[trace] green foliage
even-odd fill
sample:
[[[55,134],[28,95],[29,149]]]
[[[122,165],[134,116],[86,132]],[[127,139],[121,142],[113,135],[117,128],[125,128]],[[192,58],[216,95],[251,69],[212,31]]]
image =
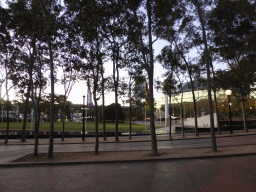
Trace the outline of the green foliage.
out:
[[[173,77],[172,73],[171,75],[170,73],[165,80],[164,79],[162,90],[163,88],[163,92],[167,95],[171,96],[174,91],[176,90],[176,86],[175,86],[177,82]]]
[[[251,2],[247,0],[236,1],[224,0],[218,2],[216,6],[212,11],[210,15],[209,25],[213,31],[213,40],[216,46],[214,50],[221,57],[221,61],[228,63],[230,71],[218,73],[219,86],[224,89],[232,87],[233,90],[238,93],[244,97],[254,90],[250,88],[254,85],[255,79],[256,66],[255,64],[256,52],[252,51],[254,42],[251,42],[255,35],[256,31],[255,20],[256,22],[256,14],[255,5]]]
[[[115,117],[116,113],[115,110],[115,106],[116,104],[114,103],[112,104],[111,104],[107,106],[106,105],[105,112],[105,118],[107,121],[111,121],[113,122],[115,121]],[[125,120],[125,116],[124,112],[123,112],[120,104],[118,104],[118,119],[121,121]]]
[[[11,18],[9,10],[5,9],[2,7],[0,7],[0,52],[4,52],[6,49],[7,44],[11,42],[11,40],[10,31],[8,30],[10,26]]]

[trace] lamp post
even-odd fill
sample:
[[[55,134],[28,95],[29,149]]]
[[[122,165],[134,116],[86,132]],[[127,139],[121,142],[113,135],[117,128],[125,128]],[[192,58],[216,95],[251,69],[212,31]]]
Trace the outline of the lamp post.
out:
[[[83,95],[83,124],[82,137],[82,141],[85,141],[85,95]]]
[[[233,134],[232,126],[231,111],[231,107],[230,96],[232,93],[232,91],[230,90],[226,90],[225,93],[226,94],[228,98],[228,101],[229,105],[228,103],[229,107],[229,113],[230,125],[229,129],[230,127],[230,134]]]

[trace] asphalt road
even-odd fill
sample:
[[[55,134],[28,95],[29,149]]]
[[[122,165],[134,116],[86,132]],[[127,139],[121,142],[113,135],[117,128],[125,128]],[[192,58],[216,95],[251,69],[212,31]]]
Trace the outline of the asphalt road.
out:
[[[7,168],[0,168],[0,173],[1,177],[0,184],[0,191],[65,191],[94,191],[92,192],[112,191],[187,191],[191,192],[196,191],[220,191],[236,191],[243,192],[256,191],[256,182],[255,178],[256,172],[256,155],[247,156],[205,159],[183,160],[155,161],[143,162],[93,164],[81,165],[23,167]]]

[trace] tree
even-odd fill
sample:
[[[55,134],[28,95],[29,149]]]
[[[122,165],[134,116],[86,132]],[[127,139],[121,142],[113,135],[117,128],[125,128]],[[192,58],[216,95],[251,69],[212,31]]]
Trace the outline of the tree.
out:
[[[126,29],[125,31],[126,24],[126,20],[125,18],[126,14],[125,7],[125,3],[124,5],[122,0],[121,2],[112,2],[108,8],[109,8],[109,12],[110,12],[108,16],[109,21],[105,26],[103,30],[104,30],[104,36],[108,42],[109,47],[108,45],[110,52],[111,50],[111,58],[113,65],[113,80],[115,96],[115,101],[116,105],[115,110],[116,110],[115,115],[116,113],[115,126],[115,140],[118,141],[118,112],[118,89],[120,85],[119,71],[122,67],[122,62],[124,49],[126,34]]]
[[[188,51],[191,47],[188,42],[190,40],[184,40],[185,44],[179,43],[179,45],[176,41],[178,40],[174,40],[173,47],[172,49],[172,46],[166,46],[163,50],[161,54],[158,58],[167,69],[170,70],[169,74],[173,73],[171,71],[175,71],[176,74],[178,70],[183,72],[184,74],[187,70],[190,81],[190,84],[192,92],[193,101],[194,109],[195,129],[195,133],[197,137],[198,135],[197,118],[197,114],[196,101],[195,94],[194,79],[197,74],[199,70],[199,66],[192,63],[192,60],[187,60],[185,54],[190,52]]]
[[[175,46],[181,58],[180,58],[185,64],[186,68],[188,72],[189,77],[192,91],[193,102],[194,108],[194,112],[195,128],[195,132],[196,136],[200,136],[198,134],[197,117],[197,113],[196,100],[195,95],[194,80],[192,76],[197,72],[199,71],[199,67],[195,65],[191,64],[191,61],[187,60],[185,56],[185,53],[191,48],[189,44],[188,47],[185,45],[181,45],[183,44],[178,45],[176,41],[175,43]],[[184,41],[185,43],[185,40]]]
[[[1,61],[0,65],[2,65],[4,69],[5,73],[5,80],[2,81],[1,84],[4,82],[5,83],[6,93],[7,101],[6,99],[7,107],[7,122],[6,133],[5,142],[3,143],[7,144],[8,143],[9,129],[9,113],[10,109],[9,94],[9,88],[10,90],[9,83],[8,85],[10,79],[11,73],[10,69],[12,68],[12,63],[14,62],[17,51],[13,45],[13,40],[9,29],[12,24],[12,22],[11,24],[12,18],[10,14],[10,11],[1,7],[0,6],[1,14],[0,35],[1,40],[0,49],[0,53],[1,53],[0,57]]]
[[[79,62],[76,57],[72,57],[71,49],[69,49],[68,42],[70,40],[64,39],[64,42],[60,43],[58,57],[59,66],[62,68],[62,75],[61,80],[60,80],[64,88],[64,96],[62,99],[63,104],[62,113],[62,119],[63,123],[62,128],[62,141],[64,141],[65,135],[65,121],[66,103],[70,93],[74,85],[80,77],[79,71],[75,70],[75,63]],[[66,36],[62,37],[65,38]]]
[[[32,49],[29,49],[30,56],[31,56],[29,60],[29,56],[25,54],[21,56],[19,64],[14,67],[12,71],[13,81],[20,87],[27,88],[26,98],[26,106],[24,114],[24,119],[23,123],[21,141],[24,142],[26,141],[26,132],[27,114],[28,106],[31,90],[31,84],[30,77],[32,77],[32,70],[34,54],[35,50],[33,51],[35,47],[35,39],[34,37],[31,43],[27,45]],[[26,7],[26,3],[21,1],[16,3],[12,3],[9,5],[11,10],[12,10],[13,16],[13,22],[15,26],[16,27],[12,27],[15,29],[15,35],[16,37],[21,39],[21,41],[17,41],[19,46],[22,48],[28,41],[32,39],[31,34],[32,31],[30,31],[26,28],[26,24],[27,24],[25,21],[28,21],[28,17],[31,17],[32,13],[24,7]],[[22,73],[20,67],[23,68],[27,69],[29,78],[26,78],[26,76],[21,76],[25,73]],[[21,17],[24,21],[25,22],[20,21]],[[20,72],[16,73],[16,68]],[[29,23],[30,26],[33,26],[32,23]],[[28,62],[29,63],[27,68],[26,66]],[[29,46],[30,45],[33,45],[33,49],[32,46]]]
[[[153,88],[154,70],[153,72],[154,66],[154,58],[152,45],[153,45],[152,35],[153,21],[153,7],[156,2],[152,0],[140,1],[134,1],[130,0],[128,6],[129,6],[130,14],[133,15],[133,20],[134,24],[133,31],[133,37],[136,37],[130,42],[134,48],[135,46],[140,53],[137,53],[140,58],[138,59],[139,63],[146,71],[148,75],[149,85],[149,96],[150,116],[150,120],[151,140],[151,155],[154,156],[158,155],[157,147],[157,143],[155,130],[154,117],[154,101]],[[146,14],[138,9],[142,6],[140,5],[144,5],[146,9]],[[146,26],[144,23],[146,17],[148,21]]]
[[[55,1],[45,1],[39,0],[39,2],[43,16],[45,20],[46,26],[46,36],[50,59],[50,66],[51,86],[51,93],[50,112],[50,126],[49,139],[48,158],[52,158],[53,156],[53,141],[54,121],[54,73],[54,69],[53,56],[52,43],[53,39],[52,39],[56,33],[56,18],[60,13],[60,6],[56,6]]]
[[[244,105],[245,98],[251,91],[250,87],[254,84],[255,80],[254,75],[255,70],[256,72],[255,63],[255,56],[256,58],[255,50],[253,51],[254,44],[251,40],[254,38],[256,30],[255,23],[256,18],[255,15],[255,5],[252,1],[246,0],[236,1],[224,0],[222,1],[217,1],[217,5],[212,11],[210,17],[209,24],[213,32],[213,40],[215,44],[216,48],[215,50],[222,59],[220,61],[227,63],[230,69],[232,74],[232,79],[238,84],[231,84],[233,90],[236,87],[241,97],[243,112],[244,130],[248,133],[248,129],[246,123],[246,114]]]
[[[15,32],[15,37],[20,40],[16,43],[24,52],[22,56],[27,58],[25,62],[28,62],[28,68],[27,68],[29,76],[27,88],[27,93],[26,98],[27,107],[29,98],[31,97],[34,108],[35,118],[36,118],[35,125],[35,146],[34,155],[37,155],[38,147],[38,134],[40,118],[39,103],[43,86],[46,84],[44,79],[42,77],[42,71],[43,65],[41,57],[42,51],[40,48],[40,43],[45,42],[48,38],[48,44],[50,51],[50,57],[52,81],[52,98],[54,98],[54,89],[53,64],[52,45],[50,40],[50,36],[53,36],[54,30],[53,26],[55,14],[59,13],[58,7],[54,5],[55,13],[50,13],[49,10],[46,10],[45,5],[42,1],[31,1],[33,2],[20,1],[10,3],[10,8],[12,11],[14,23],[15,27],[13,27]],[[54,120],[53,107],[53,100],[52,102],[51,129],[50,134],[49,145],[49,149],[48,158],[52,157],[53,149],[53,124]],[[27,110],[25,110],[24,118],[23,131],[22,141],[25,141],[26,119]],[[38,79],[34,81],[33,78],[33,70],[38,78]],[[37,97],[36,88],[40,89]],[[55,2],[43,2],[49,4],[53,3]],[[34,67],[37,62],[38,66]]]
[[[103,131],[103,137],[105,141],[106,139],[106,128],[105,124],[106,126],[105,117],[105,81],[106,79],[104,77],[104,67],[102,62],[101,69],[101,77],[102,81],[101,85],[102,95],[102,115]]]
[[[208,92],[209,106],[212,106],[211,92],[210,73],[210,60],[208,46],[208,42],[206,34],[205,11],[207,6],[208,1],[190,0],[192,1],[173,1],[172,0],[173,4],[169,4],[171,3],[167,1],[164,2],[168,2],[165,7],[169,8],[169,12],[167,8],[163,9],[157,9],[156,15],[160,15],[156,32],[163,38],[168,39],[171,43],[177,36],[176,31],[182,32],[185,31],[183,35],[187,38],[197,40],[196,36],[200,37],[199,40],[204,44],[203,53],[203,59],[206,65],[207,72]],[[213,114],[212,107],[210,107],[210,120],[212,141],[212,145],[213,151],[216,151],[216,143],[214,130],[213,119]],[[176,28],[176,21],[179,21],[178,24],[181,23],[180,27]],[[200,25],[194,22],[197,18],[199,21]],[[197,43],[191,40],[194,43],[190,45]],[[160,16],[164,14],[164,17]],[[194,32],[193,29],[197,29]],[[183,43],[184,46],[187,43]],[[172,39],[173,35],[175,38]],[[172,6],[170,8],[167,6]]]
[[[129,124],[129,139],[131,139],[132,125],[132,107],[133,105],[137,106],[136,102],[135,104],[137,98],[141,98],[140,94],[141,89],[139,92],[138,89],[139,89],[138,86],[141,88],[140,86],[144,83],[144,79],[142,75],[141,77],[141,72],[140,70],[136,70],[136,66],[135,69],[131,66],[130,67],[128,74],[129,72],[129,91],[128,95],[129,99],[129,119],[130,123]],[[144,95],[143,97],[145,98]]]
[[[104,47],[106,38],[103,33],[105,26],[105,22],[109,21],[109,18],[106,12],[109,11],[109,5],[104,1],[100,2],[92,0],[93,1],[80,1],[75,3],[72,1],[66,1],[68,8],[66,14],[70,16],[74,17],[74,19],[71,23],[72,29],[69,34],[72,38],[76,44],[78,48],[73,47],[73,53],[77,55],[80,59],[80,63],[78,63],[76,67],[82,71],[82,75],[84,79],[92,82],[87,86],[92,85],[93,95],[94,100],[95,104],[95,129],[96,137],[95,154],[98,154],[99,141],[98,140],[98,121],[99,123],[98,114],[98,106],[97,102],[99,98],[100,84],[102,69],[106,51]],[[77,34],[79,38],[75,38]],[[82,61],[83,59],[87,62]]]
[[[195,10],[197,14],[201,27],[201,31],[203,39],[204,49],[203,47],[204,52],[203,57],[206,64],[207,74],[207,82],[208,100],[210,108],[210,128],[211,132],[212,150],[213,152],[217,152],[217,148],[215,134],[214,129],[213,110],[212,105],[211,88],[210,69],[210,58],[208,46],[208,41],[207,39],[205,17],[204,19],[203,15],[206,15],[202,12],[206,10],[203,9],[203,5],[207,5],[207,1],[205,4],[202,2],[198,0],[192,0],[192,4],[195,6]]]
[[[165,80],[164,81],[162,87],[164,93],[169,96],[170,100],[170,107],[171,105],[171,101],[172,95],[174,91],[176,88],[175,86],[177,82],[173,76],[173,73],[169,73]],[[172,139],[171,134],[171,128],[172,124],[171,119],[172,121],[171,117],[171,113],[169,113],[170,115],[170,119],[169,132],[170,136],[169,134],[170,141]],[[170,110],[171,112],[171,107]]]
[[[154,60],[153,51],[152,44],[153,46],[152,35],[152,4],[151,0],[147,0],[146,5],[147,10],[148,26],[148,32],[149,50],[149,64],[145,66],[148,74],[149,80],[149,93],[150,111],[150,121],[151,137],[152,145],[151,154],[154,156],[158,155],[157,148],[156,136],[155,132],[154,115],[154,101],[153,90],[154,68]]]
[[[110,121],[115,122],[116,116],[115,103],[113,103],[111,104],[107,106],[106,106],[105,110],[106,116],[105,115],[106,120]],[[122,105],[118,104],[118,119],[123,121],[124,119],[125,121],[125,116],[123,112],[122,111],[121,106]]]

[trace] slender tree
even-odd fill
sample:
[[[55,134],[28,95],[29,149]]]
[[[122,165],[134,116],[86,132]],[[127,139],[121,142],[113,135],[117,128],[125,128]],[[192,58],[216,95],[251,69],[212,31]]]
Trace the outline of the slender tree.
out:
[[[167,76],[163,83],[162,88],[164,93],[169,96],[170,100],[170,105],[171,107],[171,100],[173,92],[176,90],[175,84],[176,86],[177,82],[173,76],[174,75],[170,69],[171,73],[166,74]],[[171,112],[172,109],[170,108],[170,118],[169,133],[169,137],[170,141],[172,139],[171,128],[172,125]]]
[[[103,137],[105,141],[106,139],[106,128],[105,113],[105,83],[104,74],[104,70],[103,61],[101,64],[101,78],[102,82],[101,84],[102,88],[101,86],[102,96],[102,116],[103,132]]]
[[[10,71],[9,71],[11,60],[12,55],[12,51],[14,47],[11,45],[12,41],[9,29],[10,21],[11,17],[9,12],[10,11],[1,7],[0,8],[0,17],[1,15],[0,23],[1,21],[0,28],[0,40],[1,38],[0,45],[0,51],[1,57],[0,55],[1,61],[1,63],[0,64],[4,66],[5,74],[5,80],[2,82],[5,82],[6,89],[7,103],[7,122],[6,133],[5,142],[3,143],[7,144],[8,143],[9,129],[9,111],[10,107],[9,100],[9,94],[8,79],[10,76]]]
[[[209,107],[210,111],[209,116],[210,114],[210,126],[211,134],[212,146],[212,150],[213,152],[217,152],[216,138],[215,137],[214,127],[213,110],[212,106],[211,87],[210,68],[210,59],[208,46],[208,42],[207,38],[206,29],[205,24],[206,26],[205,19],[203,16],[202,2],[197,0],[192,0],[192,2],[195,7],[196,12],[198,16],[199,21],[201,26],[201,32],[203,37],[204,51],[204,59],[206,64],[207,74],[207,86]]]
[[[154,67],[153,42],[152,38],[153,34],[152,33],[153,23],[152,18],[153,20],[153,6],[156,1],[150,0],[144,1],[129,1],[129,8],[130,12],[133,16],[134,27],[132,28],[134,31],[133,36],[134,38],[132,42],[130,42],[133,46],[138,48],[140,56],[139,60],[141,65],[146,71],[148,75],[149,85],[149,95],[150,115],[150,119],[151,141],[151,155],[155,156],[158,155],[157,147],[157,143],[155,130],[154,117],[154,98],[153,91]],[[146,13],[139,11],[140,6],[144,5],[146,9]],[[147,25],[144,25],[144,21],[147,17],[147,21],[148,19]],[[145,39],[146,41],[148,43],[145,43]]]
[[[56,32],[56,16],[55,14],[59,14],[60,13],[60,9],[59,8],[55,3],[55,1],[47,2],[43,2],[42,0],[38,0],[43,14],[44,20],[45,18],[46,28],[47,34],[46,35],[47,43],[49,51],[50,63],[50,67],[51,87],[51,93],[50,112],[50,126],[49,139],[48,158],[52,158],[53,156],[53,140],[54,122],[54,78],[55,80],[54,73],[54,69],[52,43],[52,38],[53,36]],[[51,8],[49,10],[47,9],[46,8],[46,4],[44,3],[48,3],[47,8]],[[54,14],[53,13],[54,10]]]
[[[115,96],[116,109],[115,130],[115,140],[117,141],[119,140],[118,135],[118,97],[119,97],[118,93],[118,89],[120,85],[119,79],[120,81],[119,72],[120,68],[122,68],[122,53],[124,48],[125,40],[125,28],[126,24],[124,8],[125,6],[120,3],[114,3],[110,5],[111,15],[109,18],[109,21],[104,29],[104,37],[108,40],[109,48],[110,52],[111,50],[111,58],[113,65],[113,80]]]

